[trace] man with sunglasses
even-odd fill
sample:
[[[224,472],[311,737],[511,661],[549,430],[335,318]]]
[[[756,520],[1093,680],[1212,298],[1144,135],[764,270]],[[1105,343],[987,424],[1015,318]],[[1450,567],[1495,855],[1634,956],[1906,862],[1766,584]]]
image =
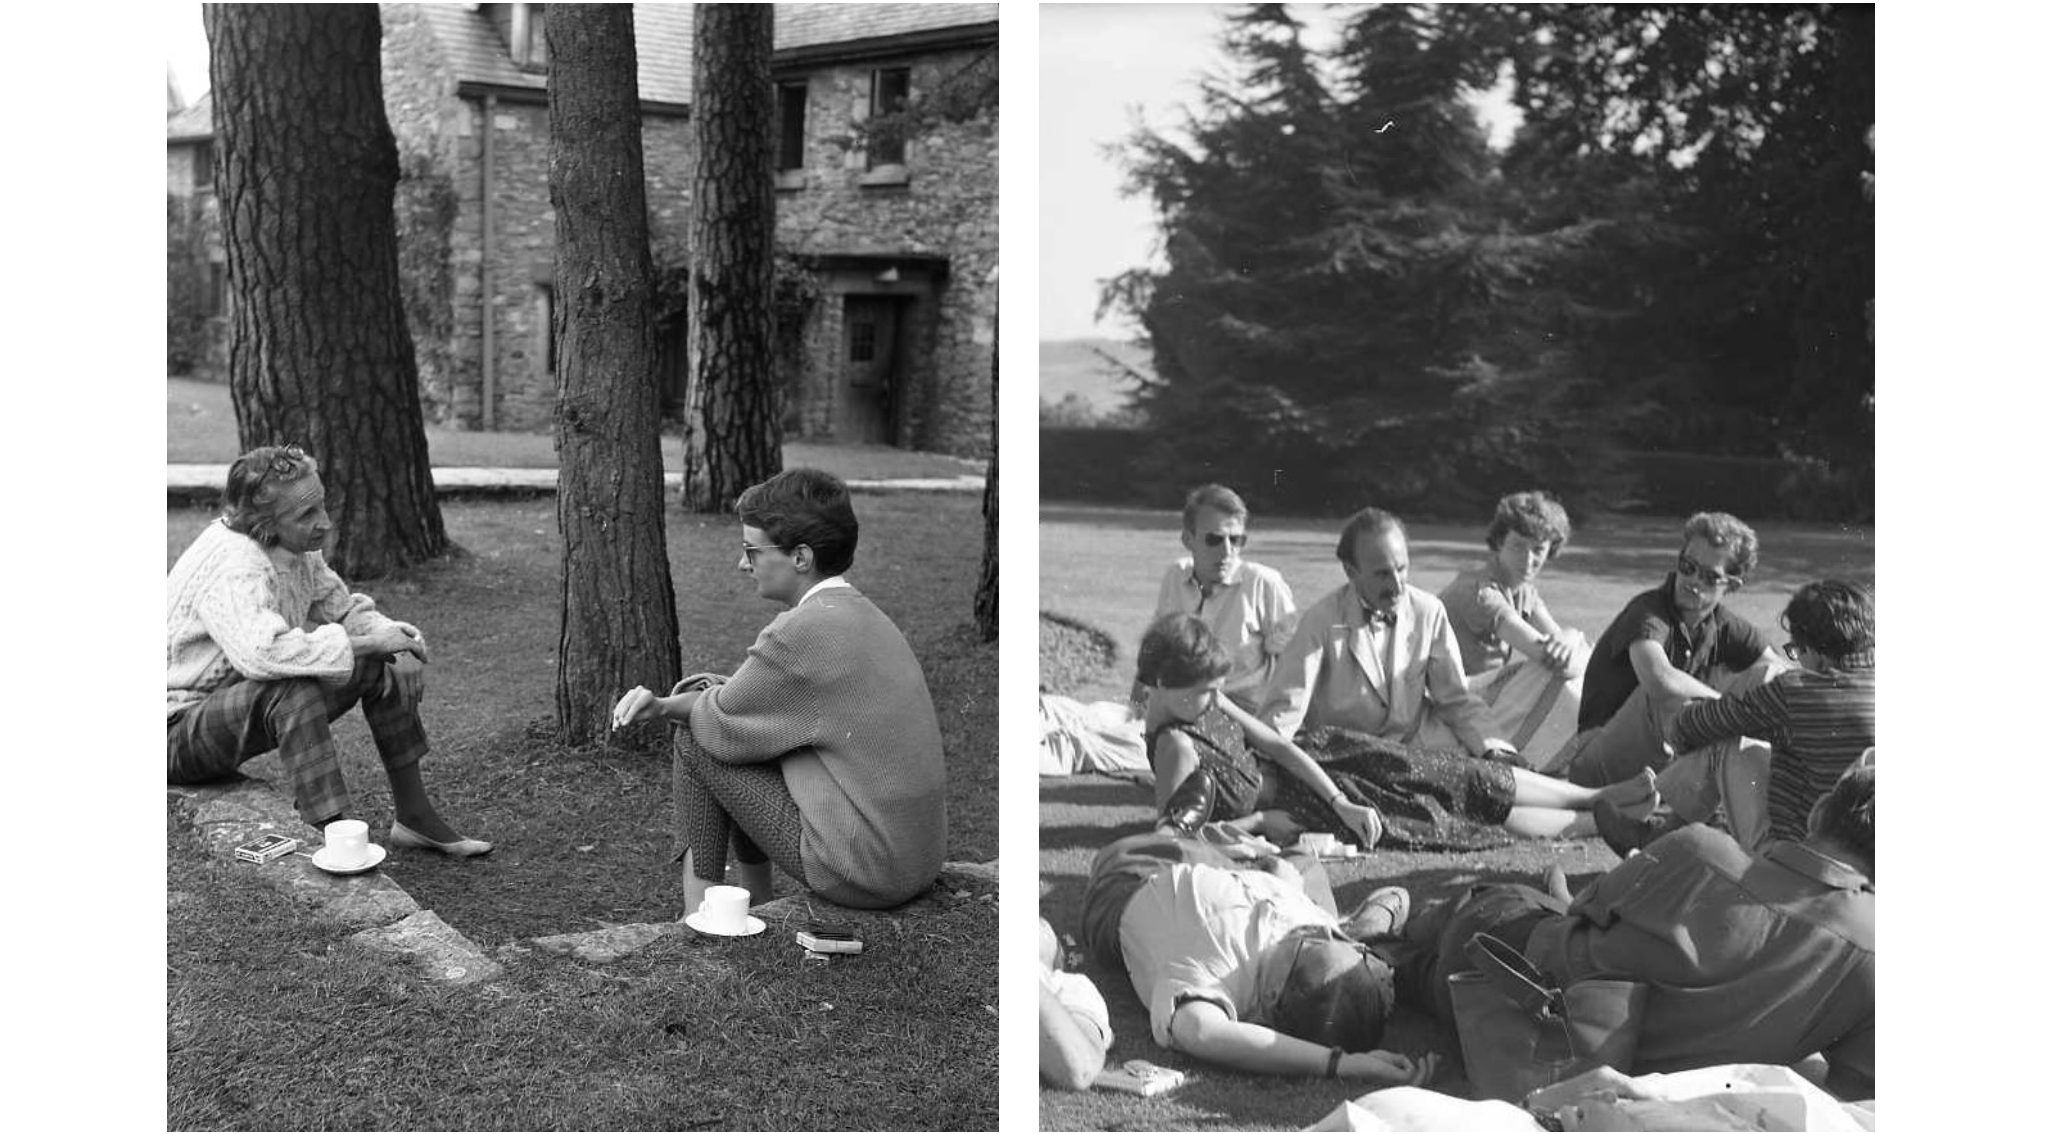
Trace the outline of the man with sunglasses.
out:
[[[1585,674],[1578,733],[1549,764],[1578,785],[1594,787],[1615,783],[1647,767],[1661,770],[1671,761],[1663,742],[1672,719],[1688,704],[1761,684],[1786,663],[1750,621],[1721,605],[1723,597],[1740,587],[1757,562],[1758,542],[1754,531],[1732,514],[1704,511],[1688,519],[1677,564],[1662,585],[1634,596],[1595,644]]]
[[[1181,542],[1189,553],[1173,562],[1164,573],[1151,622],[1173,613],[1197,614],[1232,654],[1235,665],[1223,684],[1223,692],[1247,711],[1255,712],[1264,687],[1295,628],[1295,607],[1290,587],[1276,570],[1241,557],[1247,542],[1248,509],[1237,493],[1219,484],[1207,484],[1190,491],[1183,507]],[[1131,690],[1131,707],[1140,707],[1147,691],[1139,684]]]
[[[1399,932],[1407,918],[1406,892],[1397,886],[1376,890],[1347,918],[1339,918],[1325,874],[1317,861],[1234,858],[1243,848],[1223,848],[1166,832],[1127,836],[1102,849],[1092,865],[1081,917],[1082,936],[1094,963],[1127,977],[1149,1013],[1151,1034],[1159,1045],[1210,1063],[1253,1074],[1361,1079],[1384,1085],[1418,1085],[1433,1073],[1433,1060],[1412,1060],[1377,1048],[1394,995],[1392,970],[1359,943]]]

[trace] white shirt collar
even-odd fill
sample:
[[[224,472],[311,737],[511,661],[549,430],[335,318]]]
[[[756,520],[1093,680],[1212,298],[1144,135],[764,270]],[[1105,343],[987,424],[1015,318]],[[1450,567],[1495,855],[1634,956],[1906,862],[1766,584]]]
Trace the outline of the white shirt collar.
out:
[[[816,593],[824,590],[840,588],[850,588],[850,584],[840,574],[820,580],[804,593],[800,601],[803,602]]]

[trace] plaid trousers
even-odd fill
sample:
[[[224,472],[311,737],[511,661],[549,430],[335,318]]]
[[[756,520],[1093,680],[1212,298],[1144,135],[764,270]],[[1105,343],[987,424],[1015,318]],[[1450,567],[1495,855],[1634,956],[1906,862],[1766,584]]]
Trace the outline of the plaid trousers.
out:
[[[225,777],[246,761],[277,748],[291,781],[296,809],[303,821],[315,826],[347,813],[351,801],[329,725],[353,706],[361,705],[382,763],[390,772],[415,764],[429,748],[417,711],[403,702],[396,685],[389,681],[384,657],[359,658],[348,682],[338,686],[307,677],[272,681],[239,680],[216,690],[200,703],[184,708],[168,720],[169,783],[198,783]]]
[[[732,840],[739,863],[775,862],[785,873],[807,885],[801,851],[802,815],[786,784],[778,761],[730,765],[715,759],[693,740],[689,728],[676,727],[673,748],[675,819],[679,851],[673,861],[692,851],[696,878],[713,883],[722,883]]]

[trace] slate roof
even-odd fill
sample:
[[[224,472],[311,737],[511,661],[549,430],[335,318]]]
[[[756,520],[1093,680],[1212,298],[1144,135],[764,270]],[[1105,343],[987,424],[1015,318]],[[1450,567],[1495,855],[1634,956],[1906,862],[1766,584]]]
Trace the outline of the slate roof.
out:
[[[774,5],[775,51],[996,23],[999,19],[999,4],[891,3],[782,3]]]
[[[431,28],[457,81],[545,90],[546,75],[522,69],[511,60],[505,42],[487,14],[476,5],[428,3],[416,7]],[[692,6],[688,4],[635,4],[634,11],[639,97],[648,102],[687,104],[691,91]]]

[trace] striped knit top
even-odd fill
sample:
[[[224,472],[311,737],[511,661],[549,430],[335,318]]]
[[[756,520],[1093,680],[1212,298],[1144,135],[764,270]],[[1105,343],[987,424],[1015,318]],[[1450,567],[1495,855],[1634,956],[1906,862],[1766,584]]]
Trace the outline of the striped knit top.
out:
[[[1749,736],[1765,740],[1773,749],[1767,799],[1770,828],[1767,839],[1803,840],[1809,811],[1864,749],[1875,745],[1875,673],[1870,652],[1844,659],[1844,667],[1817,672],[1797,668],[1783,672],[1767,683],[1734,696],[1694,702],[1681,712],[1673,726],[1673,745],[1681,754],[1728,737]]]
[[[946,832],[946,779],[941,733],[920,663],[905,638],[884,613],[852,586],[816,590],[776,617],[761,633],[734,677],[693,704],[689,717],[692,739],[716,759],[731,764],[776,761],[803,820],[801,851],[808,887],[834,902],[860,908],[883,908],[904,902],[930,887],[944,862]]]

